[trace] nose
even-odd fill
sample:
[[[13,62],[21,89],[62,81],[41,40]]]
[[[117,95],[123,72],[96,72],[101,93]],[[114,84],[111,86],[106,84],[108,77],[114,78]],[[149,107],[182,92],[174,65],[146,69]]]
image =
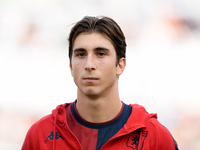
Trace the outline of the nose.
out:
[[[85,66],[85,70],[90,71],[97,69],[96,68],[93,56],[88,55],[86,61]]]

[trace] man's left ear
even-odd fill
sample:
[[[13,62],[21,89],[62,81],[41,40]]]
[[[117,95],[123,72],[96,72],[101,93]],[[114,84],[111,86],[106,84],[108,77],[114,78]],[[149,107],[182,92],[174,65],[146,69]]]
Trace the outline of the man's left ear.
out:
[[[119,61],[119,64],[117,66],[117,76],[120,76],[123,72],[126,66],[126,60],[123,56]]]

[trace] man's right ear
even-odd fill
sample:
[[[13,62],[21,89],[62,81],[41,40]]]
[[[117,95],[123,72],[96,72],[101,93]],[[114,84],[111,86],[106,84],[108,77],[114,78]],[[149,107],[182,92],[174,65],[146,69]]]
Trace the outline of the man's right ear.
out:
[[[71,74],[73,77],[73,71],[71,62],[70,62],[69,66],[70,68]]]

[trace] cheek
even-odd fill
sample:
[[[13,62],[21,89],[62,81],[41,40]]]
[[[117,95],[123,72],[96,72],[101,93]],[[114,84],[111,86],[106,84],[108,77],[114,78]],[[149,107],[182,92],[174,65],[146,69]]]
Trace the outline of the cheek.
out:
[[[78,75],[79,73],[75,70],[73,70],[72,73],[73,79],[75,84],[77,85],[79,79],[78,78],[79,76]]]
[[[80,67],[80,63],[76,62],[78,61],[74,61],[70,64],[71,74],[74,76],[77,71],[77,70],[81,70],[79,69]]]
[[[72,66],[71,73],[73,77],[75,81],[76,80],[77,80],[78,77],[79,79],[81,75],[83,71],[83,70],[80,64],[75,64]]]
[[[107,63],[103,64],[102,62],[101,66],[106,74],[109,76],[113,75],[111,74],[116,74],[116,69],[117,69],[115,64],[113,63]]]

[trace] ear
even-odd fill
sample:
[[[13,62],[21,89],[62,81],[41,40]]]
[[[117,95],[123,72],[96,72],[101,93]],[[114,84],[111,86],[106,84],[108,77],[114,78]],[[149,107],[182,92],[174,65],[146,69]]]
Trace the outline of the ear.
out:
[[[70,68],[71,74],[73,77],[73,71],[71,62],[70,62],[69,66]]]
[[[119,76],[122,74],[126,66],[126,60],[123,56],[119,61],[119,64],[117,66],[117,71],[116,75]]]

